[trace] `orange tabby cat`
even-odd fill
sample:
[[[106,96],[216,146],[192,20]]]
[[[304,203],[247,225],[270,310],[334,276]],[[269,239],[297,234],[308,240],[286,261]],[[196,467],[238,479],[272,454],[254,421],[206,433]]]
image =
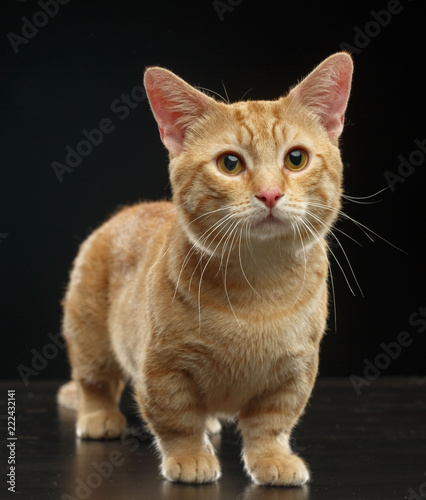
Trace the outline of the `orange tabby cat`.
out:
[[[218,418],[237,418],[243,438],[243,456],[246,470],[256,484],[300,485],[309,480],[309,472],[301,458],[291,452],[289,437],[308,400],[317,374],[319,344],[326,327],[328,262],[326,238],[340,206],[342,166],[338,145],[351,84],[352,60],[346,52],[330,56],[286,96],[274,101],[219,102],[195,89],[169,71],[155,66],[145,70],[145,87],[163,141],[169,152],[173,202],[142,203],[123,209],[90,235],[81,247],[74,264],[64,303],[63,333],[67,342],[73,381],[60,390],[59,401],[69,406],[78,403],[77,435],[82,438],[119,438],[127,423],[118,406],[124,383],[130,379],[142,416],[154,436],[162,457],[161,473],[169,480],[195,483],[212,482],[220,477],[220,466],[207,434],[221,431]]]

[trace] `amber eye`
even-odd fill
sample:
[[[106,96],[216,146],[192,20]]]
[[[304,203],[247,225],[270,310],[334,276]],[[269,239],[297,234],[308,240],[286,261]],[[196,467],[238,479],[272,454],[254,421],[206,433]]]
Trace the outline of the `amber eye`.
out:
[[[304,149],[300,148],[295,148],[290,150],[285,157],[285,166],[289,169],[293,171],[297,171],[301,170],[306,167],[309,160],[309,155]]]
[[[237,154],[233,153],[224,153],[218,157],[217,161],[217,165],[220,171],[228,175],[236,175],[240,173],[244,168],[244,164],[241,158]]]

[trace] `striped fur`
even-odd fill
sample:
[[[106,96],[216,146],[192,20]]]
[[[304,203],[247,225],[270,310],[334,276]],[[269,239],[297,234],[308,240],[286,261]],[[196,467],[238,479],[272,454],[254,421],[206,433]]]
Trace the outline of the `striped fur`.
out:
[[[125,419],[117,407],[125,380],[131,381],[141,414],[155,437],[162,458],[161,473],[170,480],[199,483],[213,481],[220,477],[220,466],[207,434],[220,431],[218,418],[238,418],[244,444],[243,457],[247,473],[258,484],[301,485],[310,478],[303,460],[290,451],[289,437],[308,401],[317,373],[319,345],[326,327],[328,266],[326,238],[340,206],[342,167],[337,141],[341,131],[351,82],[352,62],[347,54],[339,53],[326,60],[286,96],[274,101],[251,101],[226,104],[208,97],[163,68],[149,68],[145,75],[145,87],[164,142],[169,151],[173,201],[141,203],[123,209],[90,235],[81,247],[73,267],[64,302],[63,329],[78,395],[77,435],[84,438],[115,438],[125,430]],[[227,151],[240,155],[246,168],[236,176],[226,175],[217,167],[216,158]],[[303,147],[310,155],[306,169],[294,172],[284,166],[284,156],[293,147]],[[72,407],[77,394],[74,388],[60,392],[60,402]],[[280,194],[272,208],[265,201],[272,191]]]

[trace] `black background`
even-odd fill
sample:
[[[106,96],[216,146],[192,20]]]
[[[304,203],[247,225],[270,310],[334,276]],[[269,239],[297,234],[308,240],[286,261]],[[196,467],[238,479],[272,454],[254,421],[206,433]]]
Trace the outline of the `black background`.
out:
[[[329,331],[323,342],[320,371],[321,375],[362,376],[367,362],[384,365],[374,374],[426,375],[426,334],[408,318],[426,303],[424,257],[426,156],[413,154],[416,139],[426,142],[424,5],[418,0],[311,2],[225,1],[229,9],[218,15],[219,4],[209,1],[182,1],[117,2],[69,0],[36,34],[14,50],[7,34],[21,35],[24,16],[31,21],[41,7],[39,2],[3,0],[0,32],[1,36],[1,206],[0,235],[2,342],[0,368],[2,377],[19,378],[23,365],[34,370],[31,378],[67,377],[69,369],[64,350],[45,349],[60,328],[60,302],[72,261],[82,240],[121,204],[168,197],[167,157],[146,99],[119,113],[110,106],[142,83],[144,66],[159,65],[169,68],[191,83],[224,94],[222,81],[231,100],[277,98],[330,54],[340,50],[342,42],[352,45],[356,72],[342,140],[342,155],[346,167],[345,188],[349,196],[367,196],[387,187],[386,172],[397,174],[401,156],[418,163],[400,183],[367,201],[382,200],[373,204],[344,203],[344,211],[409,254],[402,253],[373,235],[374,244],[350,221],[341,220],[337,227],[359,241],[362,248],[344,236],[340,237],[363,291],[362,298],[342,252],[334,244],[333,248],[357,296],[351,293],[337,264],[332,260],[336,301],[337,330],[332,307]],[[71,173],[64,173],[61,183],[50,165],[55,161],[65,163],[66,146],[74,148],[84,137],[81,130],[98,128],[103,118],[109,118],[115,127]],[[387,362],[380,344],[395,341],[400,331],[408,331],[413,342],[394,360]],[[398,8],[399,13],[381,14],[383,26],[376,23],[374,12]],[[35,362],[34,356],[42,351],[53,359]]]

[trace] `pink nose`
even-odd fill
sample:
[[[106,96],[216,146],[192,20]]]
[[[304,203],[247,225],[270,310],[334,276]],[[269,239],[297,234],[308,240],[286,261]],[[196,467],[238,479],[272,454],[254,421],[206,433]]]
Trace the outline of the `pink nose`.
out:
[[[260,200],[270,209],[271,209],[276,205],[278,201],[283,195],[283,194],[279,189],[275,188],[269,188],[267,189],[261,190],[259,194],[255,196]]]

